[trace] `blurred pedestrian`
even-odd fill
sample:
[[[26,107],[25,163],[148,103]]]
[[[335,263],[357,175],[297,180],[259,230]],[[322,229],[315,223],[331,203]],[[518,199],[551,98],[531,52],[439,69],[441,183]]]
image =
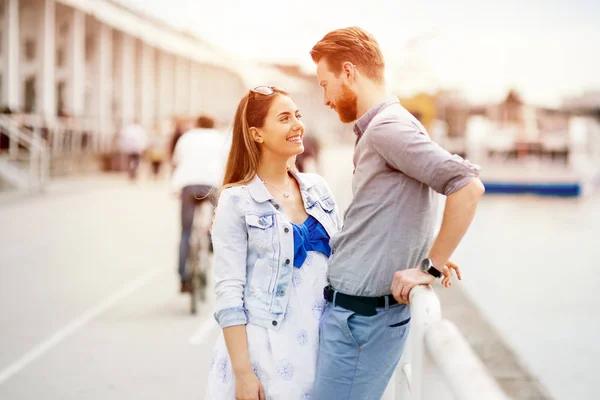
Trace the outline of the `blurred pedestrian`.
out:
[[[160,176],[161,167],[165,161],[166,155],[166,151],[164,137],[159,134],[155,134],[151,139],[148,147],[147,156],[149,162],[151,166],[151,170],[154,180],[158,180]]]
[[[142,155],[146,149],[148,140],[148,136],[146,130],[141,126],[137,120],[134,120],[133,122],[125,126],[121,135],[120,147],[122,152],[127,156],[127,168],[129,177],[133,182],[137,177],[138,169],[140,164]]]
[[[216,129],[214,119],[206,115],[202,115],[197,118],[194,128],[182,134],[176,143],[171,161],[174,168],[172,176],[172,188],[174,192],[178,193],[181,201],[181,234],[179,254],[178,271],[181,284],[180,293],[189,292],[191,288],[191,282],[186,266],[190,248],[189,242],[192,232],[196,207],[206,201],[215,204],[217,190],[223,175],[226,151],[226,138],[225,134]]]
[[[296,159],[296,163],[297,167],[300,172],[310,172],[317,173],[319,169],[319,158],[320,146],[318,140],[312,136],[306,135],[303,140],[304,146],[304,152],[297,155]]]

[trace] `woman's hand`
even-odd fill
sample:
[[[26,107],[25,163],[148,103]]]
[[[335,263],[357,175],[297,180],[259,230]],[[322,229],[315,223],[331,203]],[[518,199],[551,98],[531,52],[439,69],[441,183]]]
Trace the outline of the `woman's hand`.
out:
[[[264,391],[260,382],[256,375],[251,371],[236,376],[236,400],[265,400],[265,396]]]
[[[453,271],[455,271],[457,276],[459,280],[462,280],[462,277],[460,269],[457,265],[450,260],[448,260],[445,265],[443,270],[443,274],[444,276],[441,283],[444,287],[448,287],[452,285],[451,278],[453,274]]]

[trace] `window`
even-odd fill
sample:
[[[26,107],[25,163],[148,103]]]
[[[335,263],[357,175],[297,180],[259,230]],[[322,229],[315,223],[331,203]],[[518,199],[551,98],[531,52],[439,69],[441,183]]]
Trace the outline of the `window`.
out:
[[[24,53],[25,57],[26,60],[31,61],[35,59],[36,55],[36,44],[34,40],[32,39],[26,39],[25,42],[24,49],[25,49]]]
[[[59,35],[63,37],[65,37],[68,35],[69,31],[69,26],[67,22],[65,22],[61,24],[59,30]]]
[[[60,81],[62,82],[58,82],[56,91],[57,91],[58,98],[57,105],[57,115],[62,115],[65,111],[65,97],[66,85],[64,81]]]
[[[92,60],[94,52],[94,47],[95,43],[94,38],[92,35],[88,35],[85,40],[85,57],[88,62]]]
[[[24,109],[25,113],[31,113],[35,110],[36,94],[36,80],[33,76],[28,78],[25,82],[25,99]]]
[[[59,47],[58,49],[57,47],[56,58],[56,63],[57,67],[63,67],[64,65],[64,49]]]

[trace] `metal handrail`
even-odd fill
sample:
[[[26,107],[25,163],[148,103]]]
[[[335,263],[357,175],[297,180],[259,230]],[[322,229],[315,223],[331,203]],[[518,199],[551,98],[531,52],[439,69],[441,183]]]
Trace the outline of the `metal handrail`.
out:
[[[43,190],[48,179],[50,164],[50,160],[45,141],[37,133],[29,134],[25,133],[16,122],[9,117],[0,114],[0,128],[3,129],[9,140],[9,147],[8,156],[5,161],[11,162],[23,160],[20,146],[28,150],[28,156],[26,159],[29,163],[27,171],[27,182],[21,182],[20,186],[29,188],[31,190]]]
[[[111,135],[107,132],[103,132],[102,129],[106,129],[111,130],[115,122],[110,120],[108,125],[97,118],[65,117],[55,117],[50,120],[45,119],[43,116],[34,114],[25,114],[19,116],[21,124],[30,132],[38,135],[46,140],[51,155],[94,153],[105,152],[110,149],[110,140]]]
[[[463,400],[508,400],[509,398],[501,389],[454,324],[442,318],[439,299],[430,286],[416,286],[410,292],[411,322],[410,333],[403,356],[392,380],[386,391],[384,398],[399,400],[444,400],[448,399]]]

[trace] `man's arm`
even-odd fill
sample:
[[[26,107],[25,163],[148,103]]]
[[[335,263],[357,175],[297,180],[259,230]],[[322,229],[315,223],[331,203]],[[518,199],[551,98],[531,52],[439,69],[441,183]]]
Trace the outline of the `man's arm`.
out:
[[[436,268],[443,271],[446,264],[466,232],[474,217],[478,201],[484,193],[484,186],[478,178],[474,177],[470,182],[447,197],[446,205],[440,231],[430,251],[429,256]],[[400,303],[408,304],[410,292],[416,285],[428,285],[433,283],[435,279],[432,275],[424,272],[417,268],[412,268],[395,272],[391,287],[392,296]]]
[[[429,257],[432,261],[435,268],[442,271],[446,263],[459,244],[470,225],[474,217],[477,205],[485,190],[481,181],[477,178],[473,178],[469,183],[447,197],[441,228],[439,233],[429,253]]]
[[[473,220],[477,203],[484,192],[483,185],[477,177],[479,173],[479,167],[456,155],[452,155],[430,139],[420,127],[412,122],[389,120],[370,128],[369,138],[374,148],[388,164],[408,176],[425,184],[434,190],[448,196],[441,229],[429,254],[436,268],[443,272],[447,262]],[[391,286],[392,294],[400,303],[408,303],[410,290],[416,285],[430,284],[434,281],[434,277],[411,266],[403,266],[408,269],[396,272]]]

